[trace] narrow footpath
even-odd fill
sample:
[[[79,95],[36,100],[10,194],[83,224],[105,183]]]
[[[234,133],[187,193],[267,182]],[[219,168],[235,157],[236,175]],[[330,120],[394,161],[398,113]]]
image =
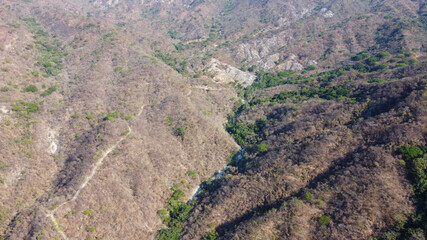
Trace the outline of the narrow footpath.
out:
[[[85,180],[80,186],[71,199],[65,201],[60,204],[54,209],[49,213],[48,212],[47,217],[51,219],[52,223],[57,226],[58,226],[57,230],[62,237],[63,239],[67,240],[69,239],[63,230],[59,227],[59,223],[55,217],[55,213],[61,208],[67,204],[72,202],[76,200],[80,194],[82,190],[86,187],[91,180],[92,180],[100,166],[102,165],[105,158],[120,145],[120,143],[124,141],[132,132],[132,129],[128,123],[127,125],[128,129],[128,133],[124,136],[123,136],[112,146],[107,149],[102,156],[94,165],[90,173],[85,179]],[[142,114],[144,107],[143,105],[140,110],[136,116],[138,117]]]

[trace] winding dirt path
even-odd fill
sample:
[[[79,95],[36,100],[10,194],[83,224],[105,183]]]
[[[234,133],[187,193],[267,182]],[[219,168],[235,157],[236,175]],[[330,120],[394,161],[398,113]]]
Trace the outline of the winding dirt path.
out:
[[[63,230],[59,227],[59,223],[54,216],[57,211],[65,205],[76,200],[82,191],[93,178],[95,175],[98,169],[102,164],[105,158],[114,150],[118,147],[120,143],[124,141],[132,132],[132,129],[129,124],[127,124],[128,130],[129,131],[126,135],[121,137],[115,144],[107,149],[104,153],[101,158],[98,159],[98,160],[93,167],[90,173],[86,178],[85,180],[80,186],[71,199],[65,201],[60,204],[48,214],[47,215],[48,218],[50,218],[53,224],[58,227],[57,230],[62,237],[63,239],[68,240],[70,240],[69,239]],[[138,117],[142,114],[144,107],[143,105],[140,110],[137,114],[136,116]]]
[[[194,87],[192,88],[199,89],[207,91],[220,91],[224,89],[215,89],[210,87],[202,86],[192,86]]]

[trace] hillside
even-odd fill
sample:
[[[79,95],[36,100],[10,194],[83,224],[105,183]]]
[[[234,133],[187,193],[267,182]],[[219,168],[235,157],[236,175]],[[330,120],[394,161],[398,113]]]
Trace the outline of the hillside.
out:
[[[383,239],[425,239],[427,232],[426,200],[427,74],[427,4],[423,1],[397,0],[375,1],[247,0],[141,0],[40,0],[3,0],[0,6],[0,239]]]
[[[393,230],[392,226],[398,221],[407,222],[417,211],[422,214],[422,208],[417,210],[416,202],[412,201],[411,184],[406,177],[407,171],[401,155],[398,151],[399,147],[407,145],[425,146],[426,96],[425,66],[410,69],[411,73],[418,73],[393,82],[376,84],[356,83],[349,96],[342,100],[333,100],[310,98],[301,101],[298,97],[289,97],[275,104],[266,103],[241,113],[238,117],[234,126],[230,126],[231,132],[247,138],[245,158],[236,164],[225,177],[210,184],[201,196],[190,215],[189,222],[185,227],[182,239],[198,239],[207,235],[214,228],[222,239],[366,239]],[[327,216],[330,221],[325,227],[317,220],[322,216]],[[251,124],[256,124],[255,137],[251,137]]]

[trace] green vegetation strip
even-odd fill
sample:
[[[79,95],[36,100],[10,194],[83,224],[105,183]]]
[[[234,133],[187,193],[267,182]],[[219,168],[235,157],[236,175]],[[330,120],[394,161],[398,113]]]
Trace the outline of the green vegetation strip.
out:
[[[164,54],[161,51],[157,50],[156,49],[155,57],[159,58],[161,60],[179,73],[182,74],[186,74],[188,73],[187,69],[188,63],[186,60],[181,60],[172,56],[172,55],[168,53]]]
[[[34,34],[33,36],[35,40],[34,42],[41,55],[38,57],[37,64],[42,72],[44,77],[56,76],[60,73],[63,67],[62,62],[63,57],[67,56],[67,52],[63,49],[62,44],[59,40],[56,39],[52,40],[48,32],[45,32],[40,24],[38,24],[34,18],[23,18],[30,31]]]
[[[182,231],[182,223],[188,220],[189,216],[189,212],[193,209],[193,206],[185,203],[182,199],[186,196],[183,191],[174,187],[173,189],[174,191],[168,203],[167,209],[162,209],[157,212],[162,218],[163,222],[168,228],[160,230],[158,238],[160,240],[178,240],[180,235]]]
[[[416,213],[409,216],[401,216],[394,219],[395,223],[392,231],[385,232],[381,238],[390,239],[386,237],[392,236],[396,239],[412,239],[412,236],[416,235],[425,236],[427,233],[427,146],[413,146],[409,145],[400,147],[397,152],[403,156],[403,160],[399,162],[405,166],[410,180],[412,182],[414,193],[414,198],[416,205]]]

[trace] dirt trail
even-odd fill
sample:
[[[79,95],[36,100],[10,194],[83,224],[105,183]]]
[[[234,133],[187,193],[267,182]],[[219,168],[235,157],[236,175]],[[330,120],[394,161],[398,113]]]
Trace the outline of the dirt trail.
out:
[[[192,88],[199,89],[207,91],[220,91],[224,89],[215,89],[210,87],[202,86],[192,86],[194,87]]]
[[[60,204],[48,214],[47,215],[48,218],[50,218],[54,225],[59,226],[59,222],[56,219],[54,215],[60,208],[67,204],[76,200],[82,191],[92,179],[95,175],[98,169],[102,164],[105,158],[114,150],[118,147],[120,143],[126,139],[132,132],[132,129],[129,124],[127,124],[129,132],[124,136],[119,139],[115,144],[107,149],[102,156],[95,164],[90,173],[86,178],[85,180],[80,186],[76,192],[71,199],[65,201]],[[68,240],[68,238],[64,231],[62,231],[58,226],[58,230],[57,230],[62,237],[63,239]],[[142,114],[144,107],[143,105],[140,110],[136,116],[138,117]]]

